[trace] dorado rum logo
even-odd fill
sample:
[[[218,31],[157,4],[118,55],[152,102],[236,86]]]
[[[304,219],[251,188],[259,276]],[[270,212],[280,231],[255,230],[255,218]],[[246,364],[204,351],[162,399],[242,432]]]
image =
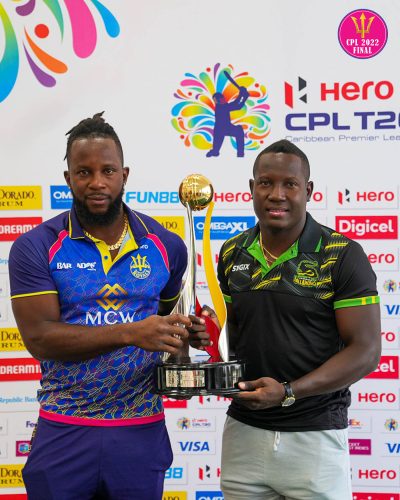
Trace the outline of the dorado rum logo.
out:
[[[130,270],[133,276],[139,279],[146,279],[150,275],[151,271],[151,267],[147,260],[147,256],[142,257],[138,253],[137,256],[132,256],[132,261],[130,265]]]

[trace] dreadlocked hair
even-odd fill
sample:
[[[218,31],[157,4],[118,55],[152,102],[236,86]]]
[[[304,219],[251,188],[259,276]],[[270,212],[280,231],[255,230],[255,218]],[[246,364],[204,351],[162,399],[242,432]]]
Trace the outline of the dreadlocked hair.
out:
[[[122,165],[124,164],[122,145],[117,134],[112,126],[106,122],[102,116],[104,112],[97,113],[91,118],[87,118],[81,121],[66,133],[68,137],[65,157],[64,160],[67,159],[67,164],[69,157],[71,148],[74,141],[81,138],[94,138],[99,137],[112,139],[116,144],[121,157]]]

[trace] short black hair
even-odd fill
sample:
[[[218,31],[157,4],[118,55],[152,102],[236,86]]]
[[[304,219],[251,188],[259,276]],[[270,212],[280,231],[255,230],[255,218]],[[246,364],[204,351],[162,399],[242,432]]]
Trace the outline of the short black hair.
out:
[[[67,164],[68,162],[71,148],[74,141],[83,138],[94,138],[99,137],[112,139],[116,144],[121,157],[122,165],[124,165],[124,162],[122,146],[119,138],[113,127],[105,121],[102,116],[104,112],[97,113],[91,118],[87,118],[82,120],[65,134],[68,136],[66,152],[64,159],[67,159]]]
[[[281,153],[290,154],[294,155],[298,157],[302,160],[302,164],[306,181],[308,181],[310,177],[310,167],[308,158],[304,152],[294,144],[286,139],[282,139],[270,145],[260,152],[256,158],[253,168],[253,177],[254,177],[258,164],[260,157],[265,154],[272,153]]]

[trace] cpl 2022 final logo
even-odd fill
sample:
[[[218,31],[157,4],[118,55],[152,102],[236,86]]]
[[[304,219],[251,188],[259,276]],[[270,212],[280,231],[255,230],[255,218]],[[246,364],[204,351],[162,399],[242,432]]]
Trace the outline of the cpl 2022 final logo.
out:
[[[0,1],[0,54],[3,54],[0,63],[0,102],[4,101],[10,94],[16,83],[20,67],[21,59],[25,61],[40,84],[46,87],[52,87],[57,83],[54,75],[66,73],[68,69],[68,65],[43,48],[44,46],[62,44],[66,28],[71,31],[72,44],[75,55],[80,58],[87,58],[93,53],[97,44],[97,33],[96,18],[101,20],[107,33],[111,37],[118,37],[120,30],[119,25],[113,14],[98,0],[14,0],[7,3]],[[3,29],[5,43],[3,48],[1,43],[3,36],[1,30]],[[7,11],[3,5],[7,5]]]
[[[254,77],[247,72],[236,73],[232,64],[225,67],[218,63],[213,68],[209,67],[198,75],[187,73],[173,96],[179,101],[172,107],[172,125],[179,134],[185,146],[207,151],[206,157],[218,157],[225,138],[229,137],[232,146],[236,151],[238,157],[243,157],[246,150],[256,150],[263,144],[265,139],[270,134],[270,118],[268,114],[270,107],[267,103],[268,94],[265,85],[258,83]]]

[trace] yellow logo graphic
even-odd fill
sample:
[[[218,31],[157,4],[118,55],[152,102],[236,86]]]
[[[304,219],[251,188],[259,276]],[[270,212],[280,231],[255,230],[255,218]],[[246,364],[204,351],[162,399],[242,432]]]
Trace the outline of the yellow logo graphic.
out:
[[[128,295],[128,294],[119,284],[111,285],[108,284],[101,288],[98,294],[101,298],[97,299],[96,302],[105,310],[113,309],[114,311],[118,311],[127,301],[127,299],[121,298]]]
[[[165,491],[163,494],[163,500],[187,500],[187,492],[185,491]]]
[[[21,336],[17,328],[0,328],[0,351],[25,351],[26,349]]]
[[[294,283],[307,287],[312,287],[317,285],[319,275],[317,269],[318,265],[317,261],[302,260],[297,266],[296,273],[293,279]]]
[[[354,24],[356,29],[356,33],[361,35],[362,40],[363,39],[365,38],[365,34],[369,34],[371,26],[372,23],[375,18],[375,16],[371,16],[368,20],[368,24],[366,28],[365,27],[365,23],[366,17],[364,13],[362,13],[359,18],[361,27],[359,26],[357,18],[353,16],[351,16],[351,18]]]
[[[163,216],[155,216],[154,219],[164,226],[163,227],[179,236],[183,239],[185,239],[185,221],[184,216],[177,216],[173,217]]]
[[[130,265],[130,270],[133,276],[139,279],[145,279],[150,275],[151,271],[151,267],[147,260],[147,256],[142,257],[139,253],[137,256],[132,256],[132,261]]]
[[[6,488],[23,487],[24,485],[22,477],[22,469],[25,464],[13,464],[11,465],[0,465],[0,488]]]
[[[0,210],[29,210],[42,209],[42,190],[41,186],[0,186]]]

